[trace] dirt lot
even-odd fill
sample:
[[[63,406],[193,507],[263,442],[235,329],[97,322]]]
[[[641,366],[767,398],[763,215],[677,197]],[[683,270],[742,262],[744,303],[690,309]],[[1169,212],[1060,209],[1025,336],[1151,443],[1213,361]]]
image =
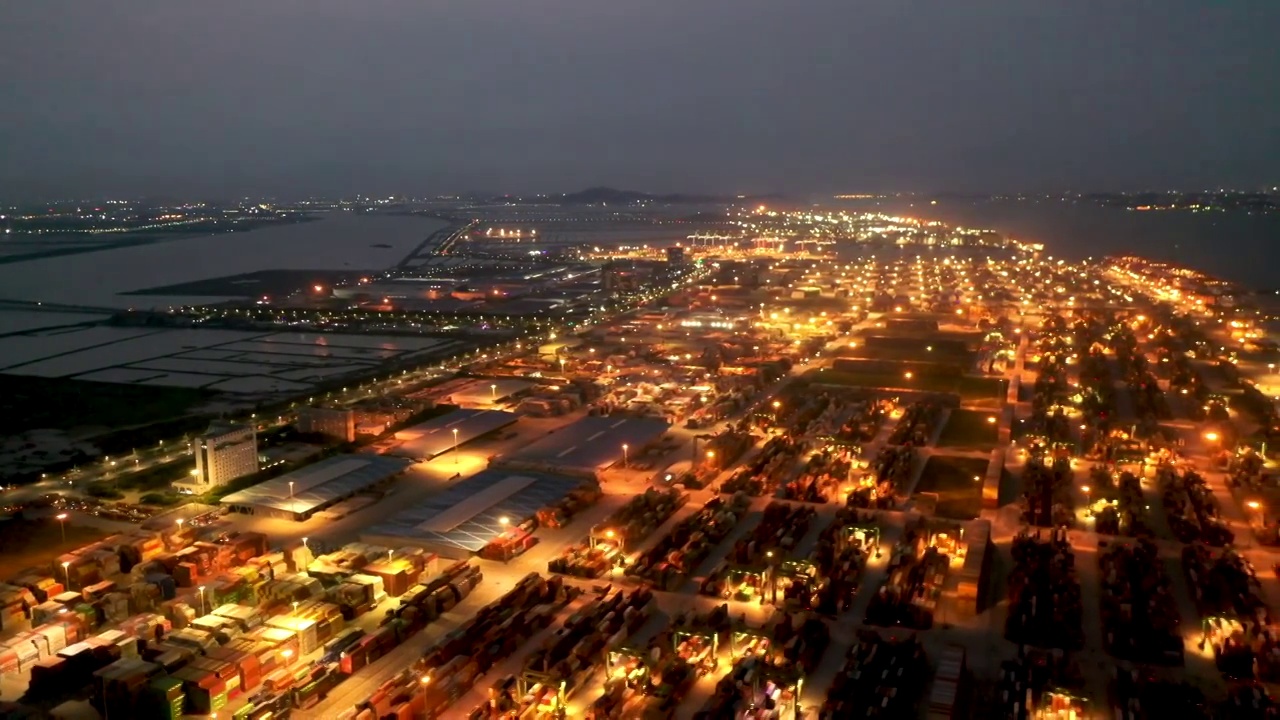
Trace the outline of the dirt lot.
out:
[[[958,520],[967,520],[977,518],[981,512],[983,479],[986,475],[988,462],[980,459],[947,457],[935,455],[928,460],[916,487],[916,493],[937,493],[938,499],[935,514],[940,517]]]
[[[15,519],[0,523],[0,582],[13,578],[24,569],[31,567],[51,568],[57,556],[105,537],[108,533],[96,528],[78,525],[74,517],[66,519],[66,539],[64,543],[57,519],[50,518],[37,520]]]

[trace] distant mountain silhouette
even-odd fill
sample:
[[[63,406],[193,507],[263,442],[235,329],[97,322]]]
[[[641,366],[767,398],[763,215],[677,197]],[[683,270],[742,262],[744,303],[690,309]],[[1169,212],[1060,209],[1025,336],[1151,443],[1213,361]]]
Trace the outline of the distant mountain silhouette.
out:
[[[499,202],[515,202],[527,204],[590,205],[627,205],[650,204],[672,205],[727,204],[737,202],[754,202],[765,199],[776,200],[781,196],[775,195],[742,197],[686,194],[654,194],[599,186],[572,193],[522,196],[503,195],[493,199]]]

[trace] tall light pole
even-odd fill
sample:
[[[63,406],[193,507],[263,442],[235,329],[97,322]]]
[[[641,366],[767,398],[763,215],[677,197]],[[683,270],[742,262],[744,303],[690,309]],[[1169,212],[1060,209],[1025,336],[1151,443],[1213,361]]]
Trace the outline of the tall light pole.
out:
[[[60,513],[55,517],[59,521],[61,536],[61,541],[64,545],[66,543],[65,526],[65,520],[68,518],[67,513]]]
[[[1264,519],[1261,510],[1263,505],[1259,502],[1255,500],[1244,503],[1248,509],[1253,511],[1248,519],[1252,525],[1252,523],[1255,518],[1253,516],[1256,512],[1256,518],[1260,526],[1265,525]]]
[[[65,561],[61,563],[61,565],[64,571],[64,578],[68,591],[70,588],[69,565],[71,564],[70,561]]]
[[[491,400],[496,402],[496,390],[497,384],[490,384],[491,392]]]
[[[423,717],[428,719],[429,715],[426,705],[426,689],[431,681],[430,675],[425,675],[419,678],[419,682],[422,695],[423,711]]]
[[[623,452],[623,467],[626,468],[628,464],[628,444],[623,443],[621,447]]]
[[[455,465],[459,464],[458,451],[458,431],[457,427],[452,429],[453,439],[453,448]]]
[[[289,490],[290,508],[290,512],[294,512],[294,487],[295,481],[288,481]]]
[[[206,614],[205,595],[206,587],[202,585],[198,589],[200,601],[200,614],[202,615]]]

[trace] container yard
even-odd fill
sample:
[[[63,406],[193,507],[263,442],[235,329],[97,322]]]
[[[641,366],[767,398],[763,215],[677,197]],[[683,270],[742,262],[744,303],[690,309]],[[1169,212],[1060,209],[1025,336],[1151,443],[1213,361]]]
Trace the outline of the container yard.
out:
[[[667,303],[545,335],[503,354],[476,354],[453,383],[412,390],[468,406],[227,496],[228,515],[193,506],[139,525],[117,524],[98,542],[66,544],[0,584],[0,669],[5,693],[38,713],[110,717],[382,718],[776,720],[861,717],[1012,718],[1268,717],[1280,676],[1273,608],[1280,592],[1268,534],[1275,524],[1265,427],[1224,365],[1192,321],[1104,304],[1068,265],[952,257],[949,264],[903,258],[848,263],[726,261]],[[997,288],[1019,302],[978,300],[970,284]],[[1250,448],[1204,448],[1252,436]]]

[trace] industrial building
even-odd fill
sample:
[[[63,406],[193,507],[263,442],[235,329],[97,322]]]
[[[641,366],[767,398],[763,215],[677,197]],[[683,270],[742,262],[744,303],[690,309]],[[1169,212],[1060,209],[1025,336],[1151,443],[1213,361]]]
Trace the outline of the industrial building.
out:
[[[396,547],[409,545],[422,548],[446,558],[461,559],[476,553],[510,527],[517,526],[591,481],[578,478],[531,472],[517,472],[491,469],[482,472],[375,525],[360,535],[363,543]]]
[[[349,408],[308,407],[299,410],[296,426],[299,432],[320,435],[345,442],[354,442],[356,437],[356,413]]]
[[[638,457],[648,447],[659,440],[670,427],[668,423],[660,419],[608,416],[587,416],[536,441],[511,455],[495,459],[490,466],[595,478],[600,471],[624,460],[628,457]]]
[[[518,418],[514,413],[492,410],[458,409],[451,412],[395,433],[396,440],[400,443],[388,454],[420,461],[425,461],[455,449],[483,435],[514,424]]]
[[[191,447],[195,460],[195,467],[190,479],[184,479],[176,484],[180,489],[196,493],[201,493],[241,477],[255,473],[260,468],[255,429],[249,426],[214,423],[206,433],[192,440]]]
[[[462,379],[449,382],[433,389],[432,395],[439,403],[455,405],[462,407],[488,407],[520,397],[536,387],[536,383],[511,377]]]
[[[234,512],[271,516],[302,521],[320,511],[359,493],[376,489],[403,473],[412,463],[407,459],[383,456],[363,455],[337,455],[314,464],[226,496],[220,502]]]

